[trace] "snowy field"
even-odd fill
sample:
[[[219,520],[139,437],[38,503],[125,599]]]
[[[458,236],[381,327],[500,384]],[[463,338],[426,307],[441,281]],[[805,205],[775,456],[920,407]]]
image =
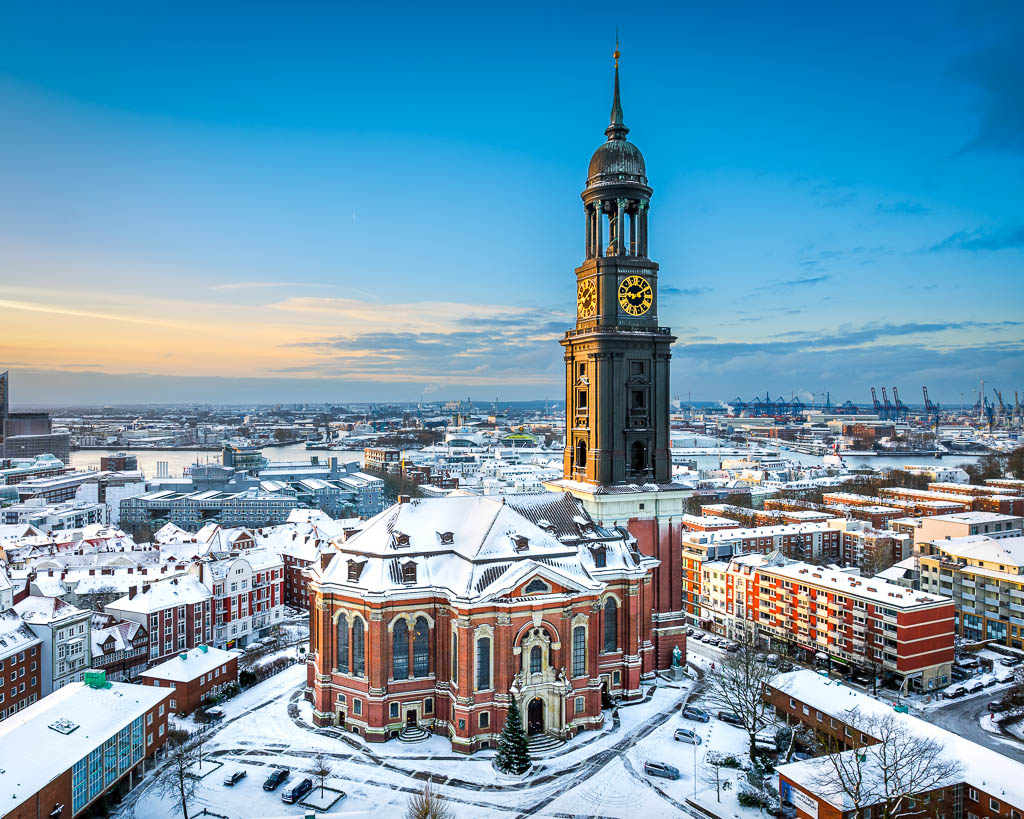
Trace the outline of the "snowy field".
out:
[[[602,816],[629,819],[677,816],[695,812],[684,803],[697,792],[702,803],[712,805],[716,795],[703,780],[703,759],[709,747],[746,756],[745,733],[716,720],[703,724],[682,719],[678,709],[691,690],[692,681],[669,684],[661,681],[644,703],[620,708],[617,720],[608,715],[603,731],[583,733],[552,754],[535,760],[535,768],[522,779],[497,779],[487,751],[468,757],[452,753],[449,741],[436,736],[423,743],[365,743],[352,735],[341,741],[332,730],[312,726],[310,705],[300,698],[306,670],[297,664],[223,704],[226,715],[205,747],[210,759],[224,766],[200,781],[190,816],[205,809],[232,819],[308,815],[313,809],[281,802],[281,793],[307,775],[312,778],[313,756],[320,750],[328,756],[332,774],[326,785],[347,795],[323,816],[401,816],[411,795],[429,778],[449,801],[456,817],[536,816],[541,817]],[[158,795],[151,776],[129,796],[118,815],[170,819],[182,815],[174,801]],[[651,778],[642,770],[649,759],[676,766],[682,772],[679,781]],[[274,792],[264,792],[261,784],[275,767],[290,768],[289,781]],[[673,730],[683,726],[696,729],[704,741],[697,747],[674,741]],[[222,785],[225,775],[243,769],[248,776],[231,789]]]

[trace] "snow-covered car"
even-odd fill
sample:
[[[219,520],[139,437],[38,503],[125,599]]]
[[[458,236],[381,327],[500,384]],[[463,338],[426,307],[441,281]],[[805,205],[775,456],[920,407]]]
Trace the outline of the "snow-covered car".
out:
[[[698,641],[702,641],[705,636],[703,632],[697,631],[692,635],[692,639]]]
[[[942,691],[942,697],[948,699],[952,699],[964,696],[967,692],[965,685],[960,683],[952,684]]]
[[[230,774],[225,778],[223,783],[225,786],[232,787],[247,776],[247,772],[244,770],[236,770]]]
[[[812,754],[798,751],[793,753],[792,757],[793,761],[805,761],[812,758]]]
[[[765,661],[768,666],[774,668],[779,665],[780,659],[777,654],[768,654]]]
[[[644,763],[644,772],[651,776],[655,776],[673,780],[677,780],[681,777],[678,769],[665,763],[654,761],[649,761]]]
[[[1011,682],[1015,676],[1015,672],[1009,668],[998,668],[993,673],[995,680],[999,683]]]
[[[981,678],[974,678],[962,684],[967,693],[975,693],[982,690],[985,686]]]
[[[779,665],[779,671],[783,672],[787,672],[792,671],[794,667],[793,663],[788,660],[782,660]]]
[[[687,627],[686,632],[687,636],[689,637],[693,636],[695,630],[691,627]]]
[[[720,720],[729,724],[742,727],[742,720],[740,716],[732,712],[724,711],[719,711],[716,716]]]
[[[982,685],[984,687],[991,687],[997,683],[997,677],[993,674],[986,674],[979,677],[978,680]]]
[[[1007,667],[1014,667],[1021,664],[1024,660],[1019,657],[1013,656],[1015,657],[1002,657],[999,661],[1000,664]]]
[[[212,707],[205,710],[203,713],[206,718],[211,721],[218,721],[224,718],[225,714],[224,710],[219,707]]]
[[[710,713],[696,706],[687,706],[682,709],[682,715],[684,718],[705,723],[710,722],[711,717]]]
[[[262,788],[267,791],[274,791],[286,780],[290,774],[290,769],[277,769],[271,773],[269,777],[265,781]]]
[[[1002,700],[987,702],[986,708],[992,713],[999,713],[1008,710],[1010,706]]]
[[[674,740],[696,745],[700,745],[702,742],[701,737],[692,730],[684,728],[675,729],[674,736]]]

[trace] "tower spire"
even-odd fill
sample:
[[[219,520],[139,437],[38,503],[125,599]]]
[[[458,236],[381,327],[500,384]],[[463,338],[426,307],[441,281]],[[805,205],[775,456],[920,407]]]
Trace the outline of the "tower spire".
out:
[[[620,98],[619,75],[619,60],[620,54],[618,40],[618,33],[616,28],[616,47],[613,55],[614,59],[614,91],[610,122],[609,126],[605,132],[609,140],[624,140],[629,130],[624,124]]]

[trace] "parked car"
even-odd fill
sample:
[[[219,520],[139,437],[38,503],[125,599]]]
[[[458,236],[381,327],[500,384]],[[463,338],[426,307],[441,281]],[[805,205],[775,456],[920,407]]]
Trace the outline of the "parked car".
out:
[[[692,639],[699,642],[703,640],[705,636],[703,632],[695,631],[692,636]]]
[[[244,770],[236,770],[225,778],[223,783],[225,786],[232,787],[247,776],[247,772]]]
[[[992,713],[999,713],[1008,710],[1010,706],[1002,700],[988,702],[986,708]]]
[[[965,669],[976,669],[979,667],[980,663],[978,659],[974,657],[966,657],[955,661],[954,665],[958,666]]]
[[[1024,661],[1019,657],[1003,657],[998,661],[1001,665],[1009,667],[1014,667],[1019,665]]]
[[[859,684],[864,686],[868,686],[872,685],[873,681],[872,677],[866,674],[860,673],[855,673],[852,677],[853,681]]]
[[[768,654],[765,661],[768,666],[774,668],[778,666],[780,659],[777,654],[771,653],[773,654]]]
[[[792,754],[793,761],[805,761],[812,758],[812,755],[809,753],[797,751]]]
[[[705,723],[710,721],[711,717],[710,713],[698,707],[690,705],[692,706],[687,706],[682,709],[682,716],[685,718]]]
[[[297,784],[291,788],[284,791],[281,796],[282,801],[288,804],[292,804],[298,801],[313,789],[313,781],[309,778],[304,778]]]
[[[649,775],[674,780],[678,780],[680,776],[679,770],[671,765],[655,761],[649,761],[644,763],[644,772]]]
[[[977,679],[981,683],[983,687],[991,687],[997,683],[997,677],[993,674],[984,674]]]
[[[674,740],[696,745],[700,745],[702,741],[700,736],[696,734],[693,730],[684,728],[675,729],[674,736]]]
[[[213,721],[218,721],[224,718],[225,714],[224,710],[219,707],[211,707],[206,709],[203,713],[208,720]]]
[[[960,683],[956,683],[949,686],[942,691],[942,697],[948,699],[952,699],[964,696],[967,692],[966,687]]]
[[[793,670],[794,666],[792,662],[788,660],[782,660],[779,664],[779,670],[782,672],[788,672]]]
[[[995,680],[999,683],[1011,682],[1015,676],[1015,672],[1009,668],[998,668],[993,673]]]
[[[275,769],[270,775],[263,784],[263,789],[267,791],[273,791],[286,781],[290,773],[290,769]]]
[[[719,711],[716,715],[718,719],[731,725],[742,726],[742,721],[739,715],[732,712],[724,711]]]
[[[734,642],[730,642],[726,648],[727,651],[731,653],[736,652],[740,650],[740,645]]]
[[[686,633],[688,637],[693,636],[694,632],[694,630],[691,626],[686,629]]]
[[[714,646],[718,646],[720,641],[719,638],[713,635],[710,635],[705,638],[706,643]]]
[[[964,687],[967,693],[975,693],[982,690],[985,686],[981,678],[974,678],[962,684]]]

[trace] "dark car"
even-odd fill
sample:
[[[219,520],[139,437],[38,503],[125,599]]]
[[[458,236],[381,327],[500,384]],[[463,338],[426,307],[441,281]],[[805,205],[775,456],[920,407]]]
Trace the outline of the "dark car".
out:
[[[1007,667],[1014,667],[1019,665],[1022,663],[1022,659],[1018,657],[1002,657],[999,661],[1000,664]]]
[[[724,711],[719,711],[716,716],[720,720],[729,724],[742,727],[742,721],[739,715],[732,712]]]
[[[267,791],[275,791],[282,783],[286,781],[290,773],[290,769],[278,769],[273,771],[263,784],[263,789]]]
[[[655,761],[649,761],[644,764],[644,772],[650,775],[675,780],[680,779],[680,774],[678,769],[670,765]]]
[[[281,797],[282,801],[288,804],[292,804],[298,801],[313,789],[313,784],[312,779],[308,778],[304,778],[297,784],[291,788],[284,791]]]
[[[694,633],[694,629],[691,627],[687,627],[686,632],[687,636],[692,636]]]
[[[861,685],[866,686],[871,685],[873,681],[871,676],[861,673],[857,673],[852,676],[853,681]]]
[[[788,672],[793,670],[794,666],[792,662],[788,660],[782,660],[779,665],[779,672]]]
[[[1006,703],[1000,700],[1001,701],[992,701],[987,704],[987,709],[992,713],[999,713],[1008,710],[1010,706]]]
[[[701,722],[710,722],[711,716],[707,711],[695,706],[687,706],[682,709],[682,716],[685,718]]]
[[[236,770],[225,778],[223,783],[225,786],[232,787],[247,776],[247,772],[244,770]]]

